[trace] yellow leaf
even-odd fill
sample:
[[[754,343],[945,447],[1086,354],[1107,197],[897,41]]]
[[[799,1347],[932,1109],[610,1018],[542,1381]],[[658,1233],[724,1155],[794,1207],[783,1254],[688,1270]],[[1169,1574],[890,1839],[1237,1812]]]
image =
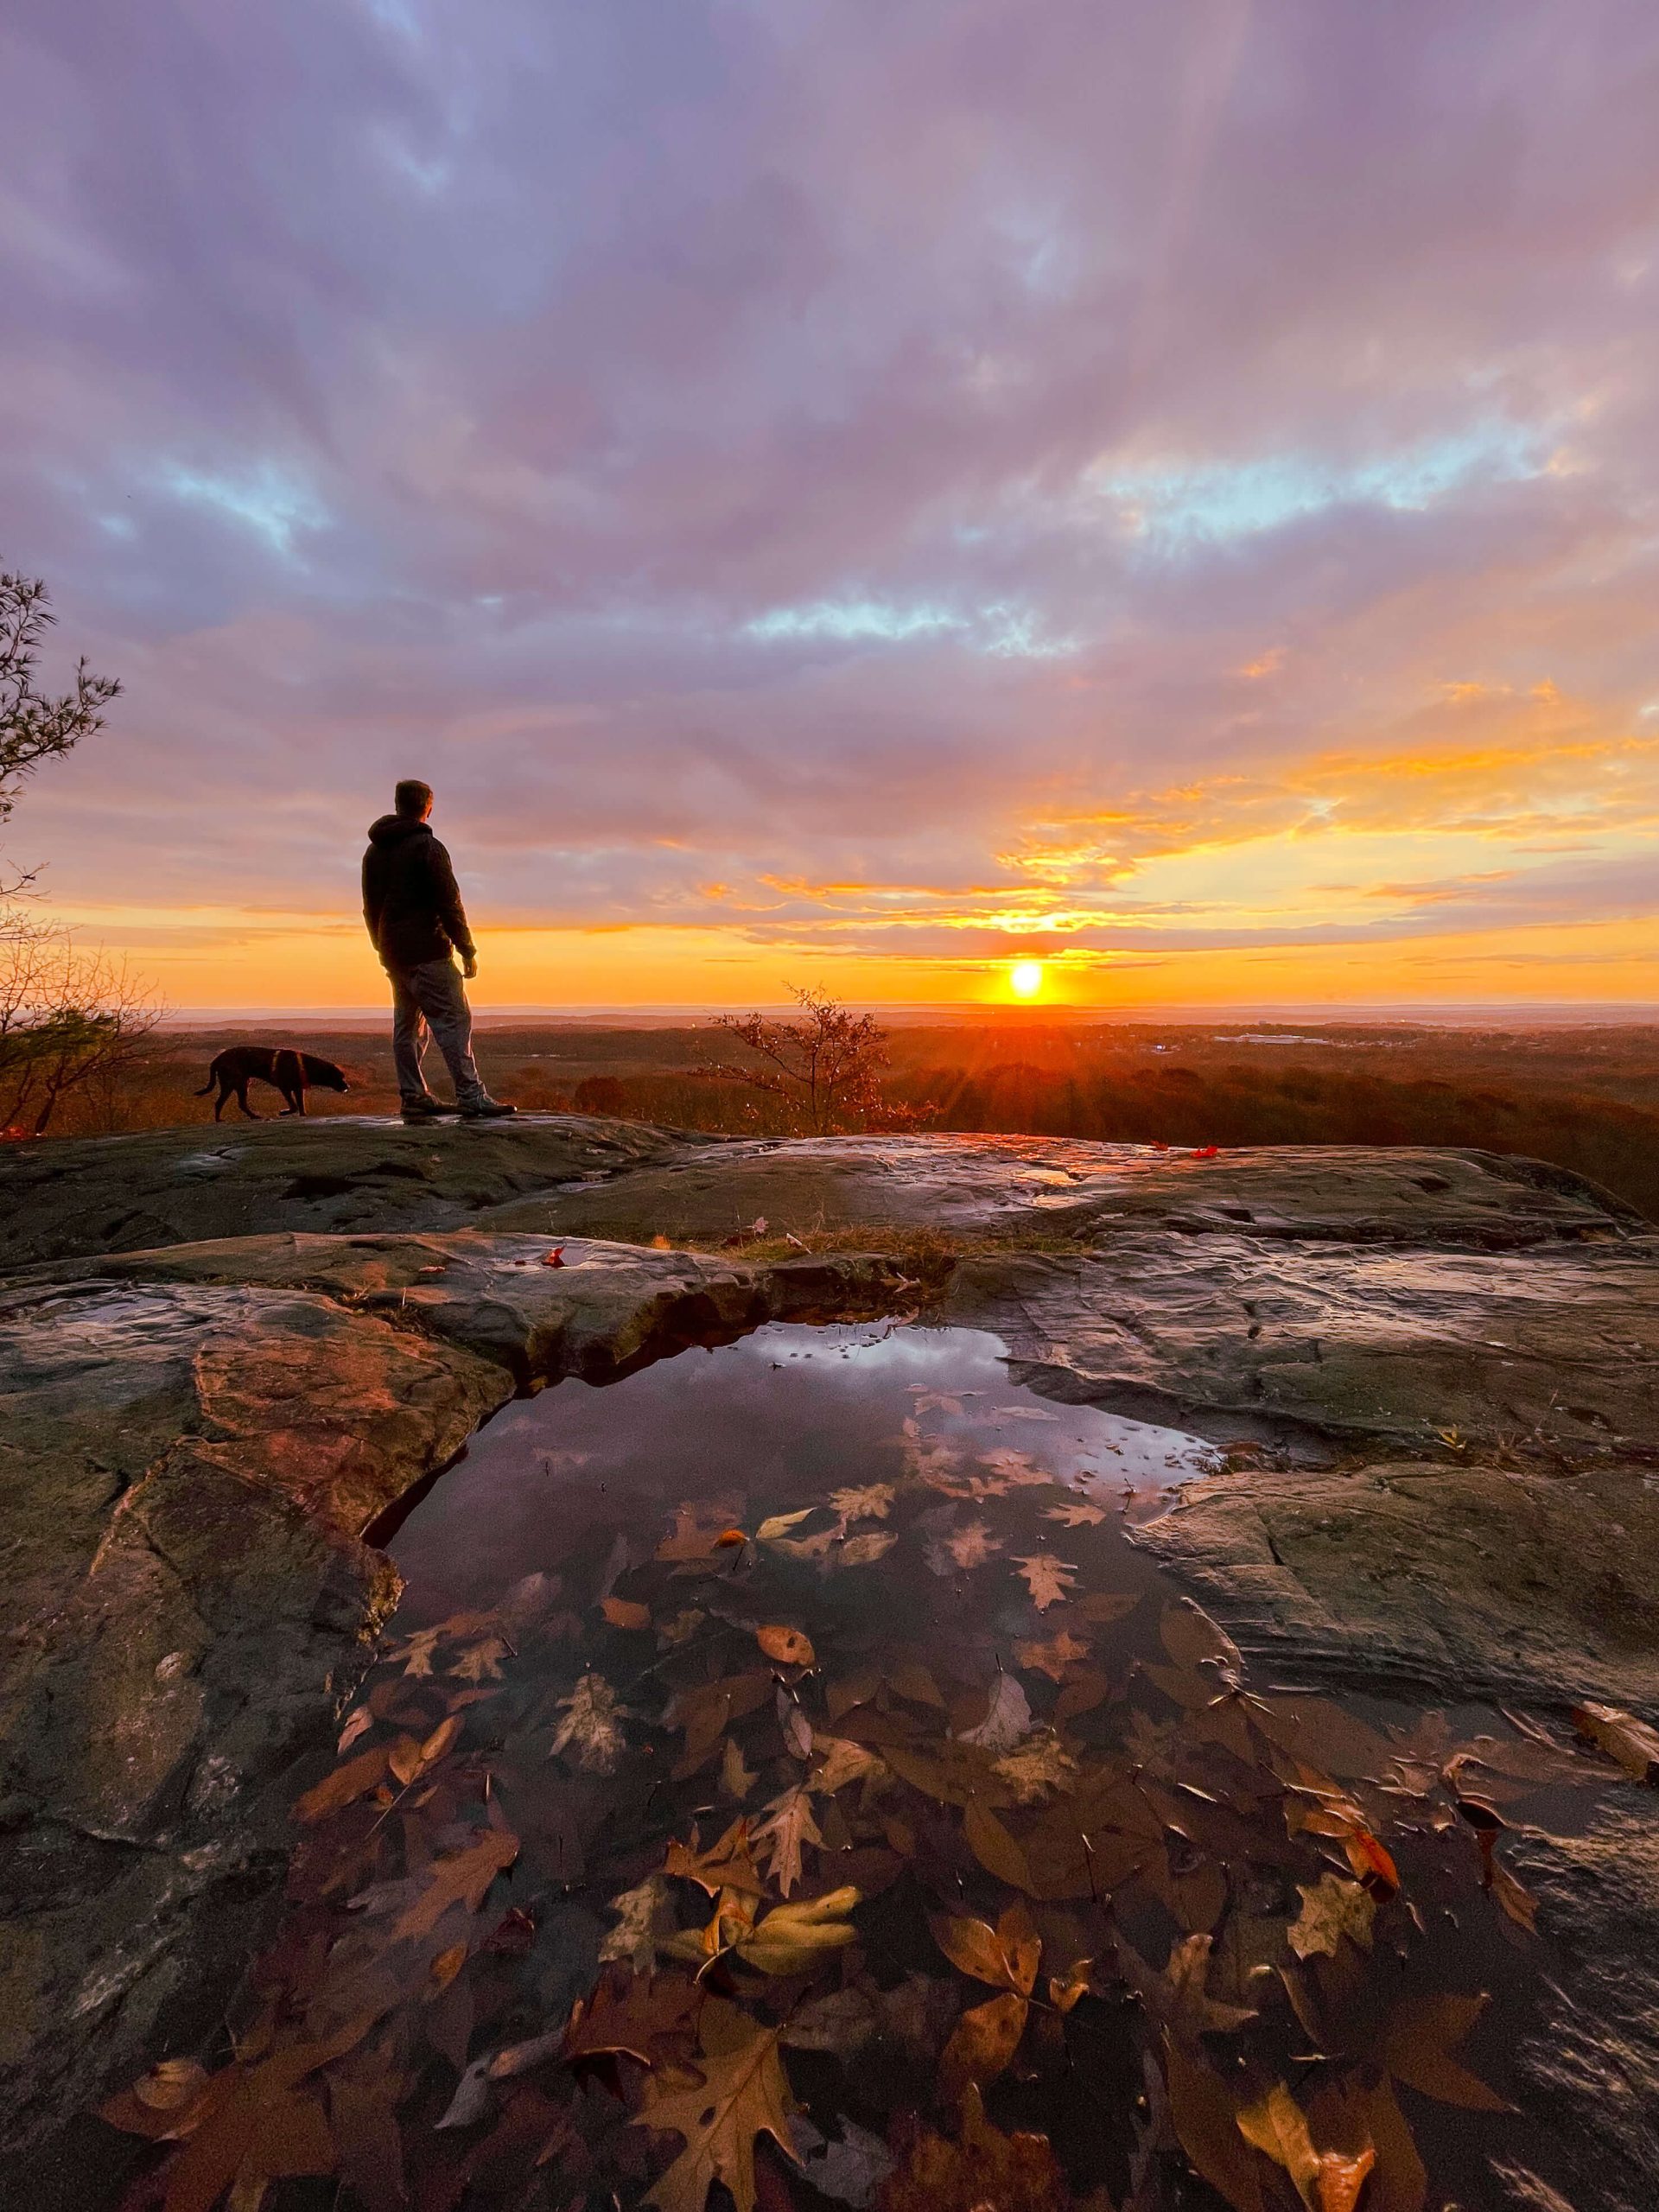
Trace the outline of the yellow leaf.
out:
[[[1369,2143],[1356,2154],[1315,2152],[1306,2118],[1283,2084],[1278,2084],[1262,2100],[1237,2113],[1236,2125],[1247,2140],[1287,2171],[1309,2212],[1353,2212],[1363,2182],[1376,2163],[1376,2151]]]
[[[756,1630],[756,1642],[766,1656],[782,1664],[810,1668],[815,1664],[814,1648],[809,1637],[802,1630],[781,1625],[766,1625]]]

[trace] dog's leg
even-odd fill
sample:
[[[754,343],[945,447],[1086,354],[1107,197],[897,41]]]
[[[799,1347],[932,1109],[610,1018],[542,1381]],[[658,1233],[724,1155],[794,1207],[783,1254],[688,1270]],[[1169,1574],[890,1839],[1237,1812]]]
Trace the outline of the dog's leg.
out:
[[[247,1084],[245,1080],[238,1086],[238,1100],[243,1114],[248,1118],[263,1118],[257,1111],[250,1107],[247,1096]]]
[[[222,1110],[231,1094],[230,1086],[226,1086],[221,1089],[215,1104],[213,1117],[216,1122],[220,1120]]]

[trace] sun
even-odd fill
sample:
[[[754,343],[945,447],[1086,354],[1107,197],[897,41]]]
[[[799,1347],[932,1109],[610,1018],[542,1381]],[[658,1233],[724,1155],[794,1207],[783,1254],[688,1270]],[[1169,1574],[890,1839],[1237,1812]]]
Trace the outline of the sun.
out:
[[[1044,978],[1043,964],[1036,961],[1022,961],[1015,963],[1010,969],[1008,981],[1012,991],[1018,998],[1027,999],[1035,997],[1041,989]]]

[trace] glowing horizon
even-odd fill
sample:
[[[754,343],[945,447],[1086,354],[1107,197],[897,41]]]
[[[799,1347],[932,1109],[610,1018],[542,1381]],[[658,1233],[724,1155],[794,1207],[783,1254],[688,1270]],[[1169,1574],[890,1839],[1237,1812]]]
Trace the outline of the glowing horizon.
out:
[[[177,1007],[366,1005],[384,988],[356,915],[361,836],[400,774],[429,779],[483,951],[477,1005],[772,1005],[803,982],[859,1003],[1007,1005],[1017,965],[1039,966],[1039,1008],[1659,1002],[1659,641],[1653,621],[1659,232],[1645,98],[1659,17],[1477,0],[1459,16],[1220,7],[1198,22],[1125,0],[1027,16],[923,0],[882,23],[702,1],[659,15],[506,0],[484,21],[454,0],[315,0],[223,18],[142,10],[88,41],[49,0],[22,0],[1,35],[15,124],[1,150],[0,563],[47,578],[61,621],[48,679],[80,652],[126,684],[106,731],[29,784],[3,841],[11,867],[42,863],[50,912],[131,963]]]

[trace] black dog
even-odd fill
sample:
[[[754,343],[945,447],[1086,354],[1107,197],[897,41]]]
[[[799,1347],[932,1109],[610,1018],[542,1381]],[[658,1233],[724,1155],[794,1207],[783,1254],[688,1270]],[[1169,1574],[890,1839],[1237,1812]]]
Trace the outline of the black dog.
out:
[[[308,1085],[345,1094],[350,1087],[342,1069],[322,1058],[289,1048],[244,1046],[222,1050],[211,1063],[207,1082],[194,1096],[206,1096],[219,1085],[213,1116],[216,1122],[233,1092],[245,1116],[262,1119],[248,1104],[247,1090],[251,1080],[261,1078],[276,1088],[287,1101],[283,1113],[305,1115],[305,1092]]]

